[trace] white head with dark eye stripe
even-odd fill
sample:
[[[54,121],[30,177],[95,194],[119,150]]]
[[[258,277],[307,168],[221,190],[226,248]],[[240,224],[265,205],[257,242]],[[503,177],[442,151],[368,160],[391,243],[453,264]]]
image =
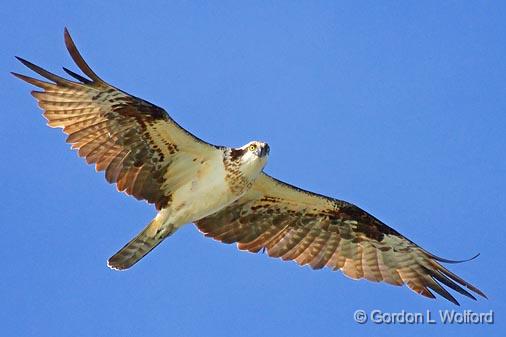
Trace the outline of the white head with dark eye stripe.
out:
[[[256,141],[252,141],[242,147],[244,151],[244,156],[243,154],[244,159],[246,159],[251,156],[255,156],[259,158],[264,158],[268,156],[269,154],[270,149],[268,144],[263,142]]]
[[[252,141],[239,148],[235,148],[230,150],[230,159],[233,161],[239,161],[242,172],[248,175],[254,175],[260,173],[265,165],[267,161],[269,153],[269,146],[267,143],[256,141]]]

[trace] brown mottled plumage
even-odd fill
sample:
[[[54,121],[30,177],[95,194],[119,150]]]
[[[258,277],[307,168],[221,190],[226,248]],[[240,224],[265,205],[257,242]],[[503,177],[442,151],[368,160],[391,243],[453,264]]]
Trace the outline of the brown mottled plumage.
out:
[[[19,74],[13,75],[45,90],[33,91],[32,95],[39,101],[39,105],[43,110],[49,126],[62,128],[68,136],[67,140],[89,164],[95,164],[97,171],[105,170],[105,176],[108,182],[117,184],[118,190],[155,204],[158,209],[162,209],[171,199],[171,190],[162,188],[171,164],[183,155],[185,160],[192,160],[191,152],[199,154],[207,148],[215,148],[189,133],[174,122],[164,110],[146,101],[128,94],[106,83],[97,76],[84,61],[67,31],[65,31],[65,43],[73,59],[80,68],[92,81],[86,79],[65,68],[66,72],[83,83],[72,82],[49,72],[21,58],[17,58],[26,66],[54,83],[45,82]]]
[[[452,262],[435,256],[429,253],[371,215],[352,204],[305,191],[279,181],[263,173],[246,194],[227,207],[216,213],[196,222],[197,226],[205,235],[225,243],[237,243],[239,249],[255,252],[265,249],[269,256],[295,261],[301,265],[308,265],[315,269],[326,267],[341,271],[353,279],[365,279],[376,282],[382,281],[395,285],[407,284],[414,291],[427,297],[433,298],[432,290],[453,302],[458,304],[454,297],[441,287],[438,281],[466,296],[475,299],[473,295],[464,289],[459,284],[481,296],[485,296],[480,290],[444,268],[439,262]]]
[[[262,172],[269,153],[268,144],[253,141],[237,149],[211,145],[190,134],[171,119],[163,109],[111,86],[96,75],[85,62],[65,28],[65,43],[74,61],[88,78],[64,68],[77,82],[57,76],[23,59],[17,58],[26,66],[51,82],[44,81],[14,73],[19,78],[42,89],[32,93],[43,110],[49,126],[62,128],[73,148],[99,171],[104,171],[107,182],[116,183],[118,190],[154,204],[159,211],[157,215],[140,233],[109,259],[108,264],[113,269],[127,269],[137,262],[182,225],[193,222],[205,235],[226,243],[237,243],[239,249],[255,252],[265,249],[270,256],[289,260],[318,269],[325,267],[341,271],[351,278],[385,282],[396,285],[406,285],[416,292],[427,297],[434,298],[432,290],[454,303],[458,303],[442,284],[470,298],[476,299],[468,290],[485,297],[481,291],[443,267],[440,262],[456,262],[440,258],[426,251],[363,210],[349,203],[302,190],[274,179]]]

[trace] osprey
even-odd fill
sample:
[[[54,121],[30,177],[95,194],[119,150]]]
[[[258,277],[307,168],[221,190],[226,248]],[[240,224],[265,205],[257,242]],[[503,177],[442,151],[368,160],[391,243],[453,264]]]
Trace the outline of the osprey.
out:
[[[207,236],[225,243],[236,243],[239,249],[253,252],[266,251],[268,255],[310,266],[315,269],[326,267],[341,271],[350,278],[384,282],[395,285],[406,285],[414,291],[429,298],[435,298],[431,290],[458,305],[456,300],[442,285],[446,286],[470,298],[476,299],[470,292],[486,297],[483,292],[442,266],[441,262],[461,262],[443,259],[428,252],[365,211],[350,203],[303,190],[280,181],[263,172],[269,153],[269,145],[263,142],[253,141],[239,148],[211,145],[194,136],[180,126],[161,108],[112,86],[96,75],[82,58],[66,28],[64,38],[66,46],[75,63],[87,77],[63,68],[75,81],[58,76],[18,57],[23,64],[49,81],[44,81],[16,73],[13,75],[43,90],[31,92],[43,110],[49,126],[61,128],[68,136],[67,141],[89,163],[95,165],[97,171],[105,171],[106,181],[116,184],[118,190],[155,205],[158,212],[155,218],[134,238],[108,260],[108,266],[121,271],[133,265],[184,224],[193,223]]]

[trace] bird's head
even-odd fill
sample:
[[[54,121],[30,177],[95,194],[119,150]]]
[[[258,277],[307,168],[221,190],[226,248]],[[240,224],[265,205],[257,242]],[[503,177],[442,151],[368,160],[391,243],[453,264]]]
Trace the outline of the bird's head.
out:
[[[267,161],[270,149],[268,144],[263,142],[257,141],[252,141],[239,148],[231,149],[230,153],[230,157],[232,161],[238,162],[241,169],[246,175],[250,176],[258,174],[261,172]]]
[[[250,161],[254,160],[257,161],[259,160],[266,161],[268,157],[270,149],[268,144],[264,142],[256,141],[251,141],[240,148],[242,151],[242,161]]]

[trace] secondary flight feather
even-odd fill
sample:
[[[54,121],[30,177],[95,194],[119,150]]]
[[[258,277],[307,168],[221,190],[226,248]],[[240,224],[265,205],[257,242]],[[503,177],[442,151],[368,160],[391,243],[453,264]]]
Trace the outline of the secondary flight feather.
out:
[[[86,63],[65,28],[64,39],[70,55],[84,76],[66,68],[63,70],[74,79],[72,81],[49,72],[21,58],[17,58],[27,67],[44,78],[44,80],[13,73],[17,77],[41,89],[32,93],[43,110],[49,126],[60,128],[68,135],[67,141],[89,163],[95,165],[97,171],[105,171],[106,181],[116,184],[118,190],[155,205],[158,212],[155,218],[134,238],[107,261],[112,269],[123,270],[131,267],[184,224],[194,223],[205,235],[225,243],[236,243],[239,249],[254,252],[265,250],[268,255],[310,266],[315,269],[326,267],[341,271],[350,278],[384,282],[395,285],[406,285],[414,291],[429,298],[434,298],[434,292],[457,304],[457,300],[442,285],[475,300],[473,293],[486,297],[482,291],[445,268],[441,263],[452,262],[433,255],[363,210],[350,203],[303,190],[266,175],[263,171],[269,155],[269,145],[263,142],[253,141],[239,148],[212,145],[203,141],[182,128],[161,108],[112,86],[100,78]]]

